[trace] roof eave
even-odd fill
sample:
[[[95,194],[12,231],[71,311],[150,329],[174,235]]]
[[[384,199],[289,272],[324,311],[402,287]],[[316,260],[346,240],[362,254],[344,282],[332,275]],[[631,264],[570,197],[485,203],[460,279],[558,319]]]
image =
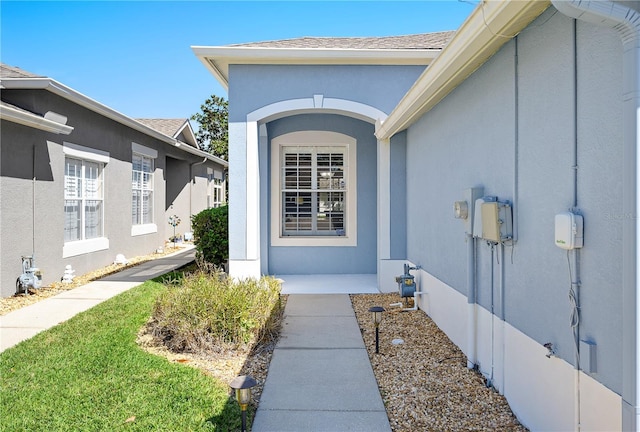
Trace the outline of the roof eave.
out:
[[[436,105],[448,94],[459,85],[484,63],[504,45],[549,7],[550,2],[546,0],[525,1],[517,0],[510,0],[498,2],[481,2],[460,28],[442,52],[422,74],[401,100],[384,122],[378,125],[375,133],[378,139],[384,140],[407,128]]]
[[[0,119],[6,120],[15,123],[34,128],[48,132],[59,134],[69,135],[74,129],[73,127],[59,123],[31,113],[8,106],[0,104]]]
[[[440,53],[442,49],[352,49],[330,48],[284,48],[262,47],[222,46],[191,46],[193,52],[224,88],[228,90],[229,70],[229,64],[311,65],[429,65]]]
[[[41,89],[46,90],[117,122],[168,144],[178,147],[182,150],[202,157],[206,157],[210,160],[222,164],[226,166],[227,162],[215,156],[186,144],[183,147],[181,141],[161,133],[137,121],[70,88],[50,78],[4,78],[1,80],[3,88],[10,89]]]

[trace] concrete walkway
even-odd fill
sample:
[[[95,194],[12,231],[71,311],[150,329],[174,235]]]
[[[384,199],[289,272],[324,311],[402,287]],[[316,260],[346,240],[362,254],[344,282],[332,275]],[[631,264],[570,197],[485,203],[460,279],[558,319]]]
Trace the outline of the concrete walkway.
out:
[[[252,427],[253,432],[319,431],[336,432],[340,431],[387,432],[391,429],[348,294],[352,289],[356,292],[377,292],[374,275],[326,275],[310,277],[291,276],[284,277],[283,293],[290,293],[286,306],[282,332],[272,359],[258,409]],[[135,266],[99,280],[43,300],[0,317],[0,352],[5,350],[98,304],[133,287],[188,263],[194,259],[195,250],[190,249]],[[296,294],[296,292],[323,292],[322,286],[332,294]]]
[[[361,431],[365,432],[390,431],[390,426],[349,296],[345,294],[315,295],[304,294],[289,296],[285,309],[285,316],[280,339],[275,349],[257,412],[252,427],[252,432],[319,431]]]
[[[101,279],[45,299],[7,314],[0,317],[0,352],[5,350],[41,332],[65,321],[79,313],[88,309],[114,296],[132,288],[148,280],[169,272],[194,260],[195,249],[188,246],[185,250],[134,266]]]

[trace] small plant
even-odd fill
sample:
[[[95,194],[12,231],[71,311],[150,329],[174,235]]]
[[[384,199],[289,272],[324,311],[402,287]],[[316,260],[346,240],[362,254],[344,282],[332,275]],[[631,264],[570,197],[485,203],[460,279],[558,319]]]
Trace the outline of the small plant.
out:
[[[228,206],[221,206],[221,207],[206,209],[196,215],[192,216],[192,223],[194,238],[194,243],[196,247],[197,255],[200,259],[218,266],[222,265],[228,258],[229,251],[228,230]]]
[[[168,222],[173,228],[173,235],[171,239],[170,239],[174,244],[174,249],[178,239],[176,235],[176,227],[180,224],[181,220],[180,219],[177,215],[174,215],[169,217],[169,221]]]
[[[281,313],[280,292],[280,282],[271,277],[266,277],[237,281],[227,277],[224,273],[210,274],[200,271],[184,277],[179,284],[172,285],[159,298],[154,308],[151,325],[151,333],[174,352],[191,352],[196,353],[216,351],[228,348],[248,347],[254,344],[270,340],[277,334],[278,317]]]

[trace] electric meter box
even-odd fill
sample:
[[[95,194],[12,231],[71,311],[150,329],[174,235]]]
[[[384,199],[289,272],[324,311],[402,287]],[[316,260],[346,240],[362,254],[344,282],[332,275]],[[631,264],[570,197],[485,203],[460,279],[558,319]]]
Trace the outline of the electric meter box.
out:
[[[557,214],[555,217],[555,245],[566,250],[570,250],[583,247],[583,216],[569,212]]]
[[[512,210],[511,205],[507,202],[498,201],[497,197],[486,196],[476,200],[475,205],[475,210],[476,216],[473,222],[473,236],[480,238],[496,243],[500,243],[513,239],[512,224]]]

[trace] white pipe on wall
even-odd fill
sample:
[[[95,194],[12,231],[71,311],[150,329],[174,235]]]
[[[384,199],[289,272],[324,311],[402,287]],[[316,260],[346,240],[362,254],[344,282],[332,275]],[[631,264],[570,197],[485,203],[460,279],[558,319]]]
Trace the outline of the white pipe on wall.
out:
[[[623,86],[622,90],[623,100],[623,211],[621,217],[623,221],[622,244],[623,263],[622,334],[622,426],[625,431],[640,431],[640,281],[637,270],[640,256],[639,244],[640,240],[640,180],[638,174],[640,138],[638,126],[640,119],[640,13],[620,3],[609,1],[552,0],[552,4],[565,15],[582,21],[605,25],[616,30],[622,39],[623,47]]]
[[[475,274],[475,239],[471,233],[467,233],[467,286],[468,290],[467,301],[468,306],[467,343],[467,367],[471,369],[475,368],[477,361],[477,339],[476,335],[477,331],[477,316]]]

